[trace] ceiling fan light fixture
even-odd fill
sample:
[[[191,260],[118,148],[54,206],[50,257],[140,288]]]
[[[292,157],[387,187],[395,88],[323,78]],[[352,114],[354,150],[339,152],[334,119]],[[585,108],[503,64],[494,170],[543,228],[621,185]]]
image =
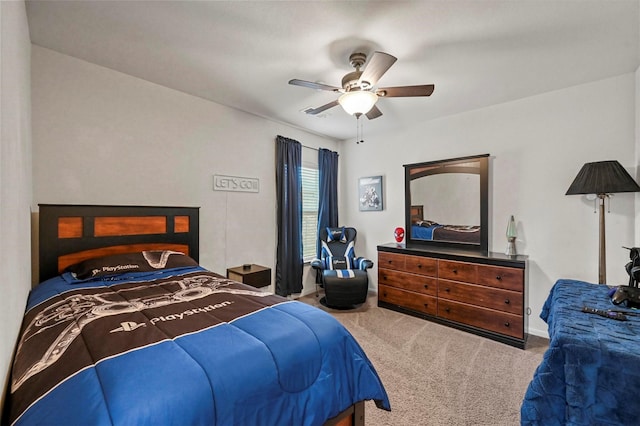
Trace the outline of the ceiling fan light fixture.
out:
[[[382,112],[375,105],[379,98],[423,97],[430,96],[434,90],[434,84],[391,87],[374,89],[380,79],[397,60],[394,56],[383,52],[375,51],[368,61],[366,67],[363,66],[367,60],[367,54],[354,52],[349,59],[355,70],[345,75],[342,79],[341,87],[333,86],[321,83],[297,79],[291,79],[288,84],[319,90],[343,94],[339,98],[316,108],[309,108],[303,111],[310,115],[315,116],[328,109],[341,105],[348,114],[355,115],[357,119],[362,115],[371,120],[382,116]]]
[[[378,100],[378,96],[374,92],[357,90],[358,91],[350,91],[343,94],[339,97],[338,102],[346,112],[352,115],[359,114],[365,114],[370,111]]]

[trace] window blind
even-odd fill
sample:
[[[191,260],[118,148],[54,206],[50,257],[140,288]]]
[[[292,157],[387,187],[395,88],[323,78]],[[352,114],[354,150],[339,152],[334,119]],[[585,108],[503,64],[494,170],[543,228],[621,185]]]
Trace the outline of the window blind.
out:
[[[316,252],[319,190],[318,172],[317,165],[304,164],[302,168],[301,176],[302,180],[302,234],[303,258],[305,262],[310,261],[316,257]]]

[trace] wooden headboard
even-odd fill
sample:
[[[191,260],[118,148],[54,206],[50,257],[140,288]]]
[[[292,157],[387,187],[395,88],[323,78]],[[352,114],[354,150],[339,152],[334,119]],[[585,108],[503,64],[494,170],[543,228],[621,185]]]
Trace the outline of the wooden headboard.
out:
[[[410,214],[411,218],[411,222],[412,224],[417,221],[420,221],[424,219],[423,206],[424,205],[412,205],[411,208]]]
[[[110,206],[94,205],[63,205],[39,204],[39,278],[40,282],[60,274],[68,266],[90,258],[148,250],[172,250],[182,252],[199,261],[199,208],[195,207]]]

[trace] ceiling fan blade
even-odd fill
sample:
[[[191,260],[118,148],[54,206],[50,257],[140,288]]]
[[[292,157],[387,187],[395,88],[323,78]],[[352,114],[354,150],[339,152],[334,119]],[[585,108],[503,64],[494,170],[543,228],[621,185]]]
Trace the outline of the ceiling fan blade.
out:
[[[340,103],[336,100],[324,105],[317,108],[310,108],[304,111],[306,113],[312,115],[316,115],[326,110],[336,106]]]
[[[312,82],[303,80],[295,79],[289,80],[289,84],[299,86],[305,87],[318,90],[323,90],[337,92],[341,90],[341,88],[320,83]]]
[[[371,109],[370,111],[365,114],[368,119],[371,120],[379,117],[382,116],[382,112],[378,109],[376,105],[374,105]]]
[[[364,82],[368,83],[368,87],[374,86],[386,71],[396,62],[397,58],[384,52],[378,52],[376,51],[370,59],[362,73],[358,82],[361,87]]]
[[[429,96],[433,93],[435,86],[432,84],[428,85],[421,85],[409,86],[393,87],[381,88],[376,90],[376,94],[381,97],[406,97],[425,96]]]

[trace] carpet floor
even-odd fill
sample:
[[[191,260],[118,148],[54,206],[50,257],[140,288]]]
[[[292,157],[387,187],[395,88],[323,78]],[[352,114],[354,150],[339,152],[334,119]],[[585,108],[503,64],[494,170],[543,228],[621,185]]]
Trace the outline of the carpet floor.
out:
[[[499,426],[518,425],[520,421],[520,406],[527,387],[548,346],[548,340],[530,335],[525,351],[462,331],[386,309],[377,307],[377,295],[371,294],[366,303],[352,310],[334,310],[321,305],[314,294],[297,299],[329,312],[347,328],[363,348],[374,365],[388,393],[392,410],[388,412],[378,409],[372,401],[366,401],[366,425],[394,426],[485,425]]]

